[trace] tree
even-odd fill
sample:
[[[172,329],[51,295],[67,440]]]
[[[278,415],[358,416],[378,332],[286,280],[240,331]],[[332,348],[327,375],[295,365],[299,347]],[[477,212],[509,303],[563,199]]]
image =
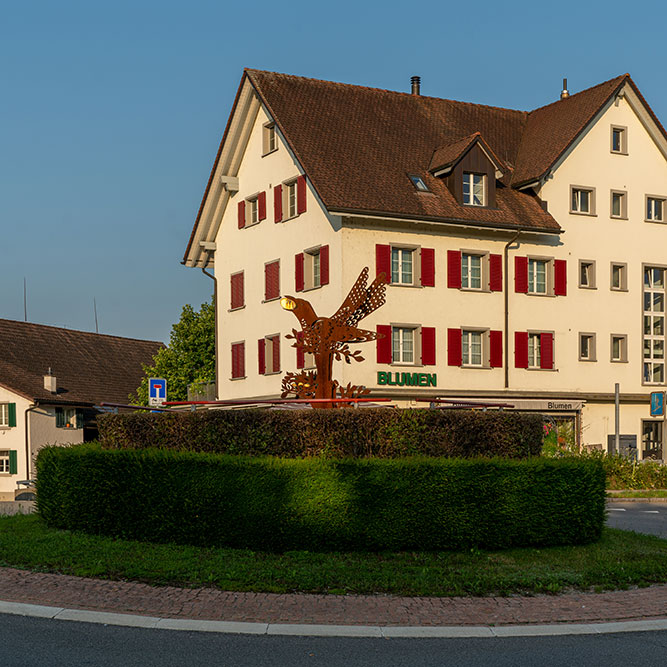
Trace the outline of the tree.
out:
[[[183,307],[179,322],[172,326],[169,346],[160,350],[154,357],[152,366],[145,365],[144,370],[146,374],[137,390],[136,395],[130,397],[130,401],[143,405],[148,405],[148,379],[153,376],[167,379],[168,400],[174,401],[187,400],[187,388],[189,384],[199,382],[215,382],[215,307],[212,301],[201,305],[200,311],[195,311],[189,303]]]

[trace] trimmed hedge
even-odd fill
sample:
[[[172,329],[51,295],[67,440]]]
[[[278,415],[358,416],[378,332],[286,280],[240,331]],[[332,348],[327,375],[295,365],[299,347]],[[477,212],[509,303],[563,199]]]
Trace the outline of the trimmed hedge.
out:
[[[483,412],[466,410],[384,409],[305,410],[299,411],[271,410],[212,410],[176,413],[105,415],[98,417],[100,437],[104,447],[121,449],[154,448],[259,456],[270,455],[293,458],[316,456],[331,458],[351,458],[368,457],[391,458],[410,456],[459,457],[496,456],[519,458],[539,455],[542,447],[543,425],[542,416],[496,411]]]
[[[322,458],[300,459],[258,458],[160,450],[105,450],[97,445],[84,444],[71,447],[49,446],[40,451],[37,460],[37,507],[48,526],[140,540],[255,549],[265,551],[302,550],[443,550],[476,547],[490,549],[587,543],[599,539],[605,515],[605,475],[600,461],[536,459],[517,461],[505,459],[438,459],[432,458],[331,460]]]

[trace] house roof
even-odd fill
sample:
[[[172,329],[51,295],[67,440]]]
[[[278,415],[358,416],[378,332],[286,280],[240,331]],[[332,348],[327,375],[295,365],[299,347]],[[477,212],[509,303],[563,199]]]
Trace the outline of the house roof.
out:
[[[330,211],[470,224],[484,226],[557,233],[562,230],[532,191],[517,189],[544,177],[604,106],[628,82],[664,136],[665,132],[627,73],[530,112],[377,89],[246,68],[239,91],[248,80],[283,135],[325,207]],[[506,170],[496,191],[497,209],[463,206],[457,202],[442,180],[430,174],[436,162],[452,163],[477,139]],[[421,176],[431,193],[416,191],[407,174]],[[193,231],[184,261],[188,256],[194,235]]]
[[[31,323],[0,319],[0,385],[30,400],[48,403],[91,405],[104,401],[126,403],[130,394],[136,391],[144,375],[142,365],[152,363],[153,356],[164,346],[162,342],[132,339],[60,328]],[[44,388],[44,377],[50,367],[57,380],[57,394],[52,394]]]

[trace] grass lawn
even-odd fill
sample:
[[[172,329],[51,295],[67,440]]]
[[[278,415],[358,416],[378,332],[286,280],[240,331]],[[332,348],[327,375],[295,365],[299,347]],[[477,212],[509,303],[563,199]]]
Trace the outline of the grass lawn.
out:
[[[472,595],[507,595],[519,593],[556,593],[567,589],[602,590],[667,582],[667,540],[606,528],[600,542],[587,546],[516,549],[500,552],[485,551],[421,553],[314,553],[303,551],[278,554],[235,549],[206,549],[176,545],[162,545],[94,536],[47,528],[37,515],[0,517],[0,565],[33,570],[109,579],[136,580],[156,585],[168,584],[189,587],[213,587],[232,591],[382,594],[432,596]]]
[[[649,489],[647,490],[622,490],[611,493],[607,493],[607,496],[613,498],[667,498],[667,490],[663,489]]]

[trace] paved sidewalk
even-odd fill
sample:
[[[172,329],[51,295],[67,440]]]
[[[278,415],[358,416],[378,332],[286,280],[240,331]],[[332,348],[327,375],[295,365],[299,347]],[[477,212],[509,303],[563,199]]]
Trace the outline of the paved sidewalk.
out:
[[[172,587],[153,587],[140,583],[107,581],[43,573],[35,573],[9,568],[0,568],[0,599],[7,601],[87,610],[181,619],[287,624],[401,626],[492,626],[526,624],[595,623],[609,621],[632,621],[667,618],[667,584],[641,589],[600,593],[573,593],[554,596],[519,596],[492,598],[404,598],[385,596],[331,596],[325,595],[237,593],[206,589],[183,589]]]

